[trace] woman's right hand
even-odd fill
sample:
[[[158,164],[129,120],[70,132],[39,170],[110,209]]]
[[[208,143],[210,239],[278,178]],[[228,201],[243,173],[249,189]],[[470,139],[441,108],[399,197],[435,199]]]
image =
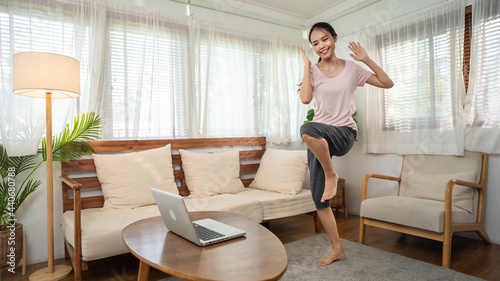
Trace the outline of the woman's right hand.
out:
[[[301,55],[302,53],[302,58],[304,62],[304,66],[310,67],[311,66],[311,62],[305,53],[305,52],[302,47],[300,47]]]

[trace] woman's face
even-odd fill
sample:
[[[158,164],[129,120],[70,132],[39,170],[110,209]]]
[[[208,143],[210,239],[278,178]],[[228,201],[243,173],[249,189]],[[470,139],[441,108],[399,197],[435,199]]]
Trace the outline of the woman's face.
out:
[[[335,43],[337,39],[332,36],[332,34],[325,30],[321,29],[314,29],[311,34],[311,40],[313,48],[317,55],[323,59],[326,59],[334,55]]]

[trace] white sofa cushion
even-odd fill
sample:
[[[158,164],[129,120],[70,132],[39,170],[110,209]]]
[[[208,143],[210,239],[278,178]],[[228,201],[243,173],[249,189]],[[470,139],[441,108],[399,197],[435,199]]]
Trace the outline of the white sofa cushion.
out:
[[[310,190],[306,189],[302,189],[301,192],[295,195],[277,193],[256,189],[250,187],[235,195],[239,197],[253,198],[261,202],[262,210],[262,220],[268,220],[296,215],[311,212],[316,210],[311,194]]]
[[[96,171],[101,187],[105,201],[103,208],[106,210],[128,208],[133,208],[147,205],[156,204],[149,188],[155,188],[178,194],[178,190],[174,178],[172,165],[170,144],[167,146],[155,149],[133,152],[114,154],[93,154]]]
[[[121,238],[121,231],[128,225],[139,220],[160,215],[159,211],[156,205],[151,205],[132,209],[114,209],[103,211],[98,208],[83,209],[81,212],[82,258],[85,261],[90,261],[117,255],[129,252]],[[64,236],[68,242],[74,247],[74,211],[67,211],[63,214],[62,223],[62,229]]]
[[[82,254],[83,260],[88,261],[104,258],[129,252],[121,238],[121,231],[128,225],[139,220],[160,215],[157,205],[150,205],[131,209],[114,209],[103,211],[98,208],[86,209],[82,210]],[[262,212],[261,203],[252,197],[246,197],[229,194],[222,194],[204,198],[190,198],[184,197],[186,205],[189,212],[200,211],[224,211],[238,214],[258,222],[262,222]],[[74,246],[74,211],[68,211],[63,214],[62,225],[62,230],[65,237],[72,246]]]
[[[302,189],[307,170],[307,154],[305,150],[283,150],[267,149],[262,157],[259,168],[255,176],[255,179],[251,182],[250,187],[264,190],[293,195],[298,194]]]
[[[240,169],[239,150],[232,150],[216,153],[204,153],[196,152],[180,149],[181,158],[187,186],[190,192],[190,197],[203,197],[212,196],[218,194],[232,194],[237,193],[243,190],[244,186],[239,177]]]
[[[443,233],[444,225],[444,202],[440,201],[400,196],[387,196],[367,199],[361,203],[360,216],[417,228],[429,230],[439,233]],[[469,212],[457,207],[452,206],[452,218],[454,223],[468,223],[475,222],[475,216]]]
[[[256,222],[262,222],[262,209],[261,202],[251,197],[239,196],[239,192],[238,194],[221,194],[208,197],[189,197],[184,200],[187,208],[189,212],[202,211],[223,211],[238,214],[246,217]]]
[[[447,182],[452,179],[458,179],[471,182],[476,182],[477,172],[465,172],[450,174],[429,174],[416,171],[409,171],[408,176],[408,186],[406,195],[410,197],[444,201]],[[472,213],[474,203],[473,199],[474,195],[474,189],[467,186],[455,185],[452,192],[452,204],[457,207],[461,208]]]

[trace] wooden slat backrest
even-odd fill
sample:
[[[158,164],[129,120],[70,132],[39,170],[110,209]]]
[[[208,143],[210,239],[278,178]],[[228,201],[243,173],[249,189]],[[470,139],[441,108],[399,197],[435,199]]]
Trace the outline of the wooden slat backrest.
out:
[[[158,148],[170,144],[172,149],[172,161],[174,168],[174,176],[176,180],[180,182],[179,193],[184,196],[189,195],[189,191],[186,185],[181,158],[178,153],[178,149],[202,148],[214,148],[215,150],[226,147],[241,147],[240,154],[240,160],[252,160],[251,163],[242,162],[240,166],[240,174],[245,174],[245,178],[242,181],[246,188],[253,179],[254,174],[258,169],[260,161],[266,149],[266,137],[248,137],[244,138],[215,138],[181,139],[145,140],[105,141],[100,141],[88,142],[94,149],[97,153],[104,152],[118,152],[137,151]],[[94,170],[96,170],[93,159],[81,159],[73,161],[61,163],[61,171],[62,175],[73,178],[79,182],[82,186],[81,192],[82,192],[81,209],[102,207],[104,203],[104,197],[101,195],[94,195],[86,196],[86,193],[95,194],[96,189],[100,191],[100,184]],[[63,206],[63,211],[73,210],[73,201],[71,188],[63,182],[62,186]]]

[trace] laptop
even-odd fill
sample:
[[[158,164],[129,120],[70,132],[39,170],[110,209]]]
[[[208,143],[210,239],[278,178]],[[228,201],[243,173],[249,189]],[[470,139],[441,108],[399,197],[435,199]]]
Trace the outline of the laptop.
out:
[[[206,219],[198,220],[193,222],[190,217],[184,202],[182,196],[157,189],[151,188],[151,191],[158,207],[162,217],[168,230],[199,246],[206,246],[246,235],[245,231],[228,225],[211,219]]]

